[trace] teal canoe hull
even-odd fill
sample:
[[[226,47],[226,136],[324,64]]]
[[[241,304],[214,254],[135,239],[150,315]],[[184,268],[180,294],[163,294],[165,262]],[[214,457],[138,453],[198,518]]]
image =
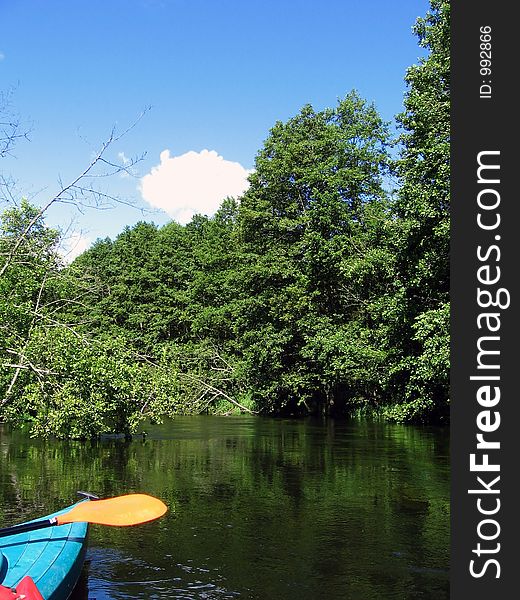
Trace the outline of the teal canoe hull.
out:
[[[44,600],[67,600],[74,589],[82,569],[87,545],[88,523],[71,523],[0,538],[0,585],[14,588],[24,576],[28,575],[33,579]],[[42,518],[46,519],[68,511],[70,507]]]

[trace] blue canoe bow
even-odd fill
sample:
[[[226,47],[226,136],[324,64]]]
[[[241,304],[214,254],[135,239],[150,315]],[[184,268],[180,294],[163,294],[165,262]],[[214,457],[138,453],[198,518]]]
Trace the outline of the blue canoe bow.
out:
[[[67,600],[75,587],[81,572],[86,552],[88,531],[88,522],[66,524],[8,536],[0,537],[0,585],[14,589],[25,576],[30,576],[45,600]],[[43,518],[49,519],[73,508],[69,507]]]

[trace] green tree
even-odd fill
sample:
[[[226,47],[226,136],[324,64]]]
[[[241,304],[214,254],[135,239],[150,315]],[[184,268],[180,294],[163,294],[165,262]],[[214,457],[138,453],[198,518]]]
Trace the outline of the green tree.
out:
[[[383,179],[388,167],[387,129],[374,108],[352,91],[333,108],[317,112],[308,105],[293,119],[275,125],[257,158],[255,172],[250,176],[251,186],[241,201],[238,220],[243,256],[237,282],[240,301],[235,307],[235,333],[244,362],[244,375],[259,407],[267,411],[327,411],[348,397],[357,395],[352,371],[361,367],[371,336],[363,334],[367,317],[366,307],[377,294],[381,266],[374,253],[368,252],[367,260],[372,262],[372,268],[355,264],[364,261],[364,249],[370,238],[374,241],[386,218]],[[344,368],[342,373],[329,368],[330,357],[324,347],[334,348]],[[350,336],[347,344],[336,345],[338,330]]]
[[[95,307],[102,294],[93,274],[85,278],[79,277],[77,269],[65,269],[57,249],[60,239],[59,232],[46,226],[40,209],[22,200],[20,207],[9,208],[1,216],[0,253],[10,258],[0,278],[0,355],[2,359],[0,370],[0,418],[20,426],[29,423],[33,433],[61,437],[90,437],[105,432],[133,432],[142,418],[171,414],[178,399],[176,375],[146,363],[128,343],[128,337],[118,335],[115,328],[109,335],[81,322],[81,314]],[[93,251],[97,258],[108,255],[106,241]],[[143,241],[138,237],[137,249]]]
[[[418,19],[415,28],[420,46],[428,50],[428,56],[409,69],[406,75],[408,90],[405,99],[405,110],[398,118],[402,131],[400,138],[402,149],[397,165],[400,182],[395,208],[396,215],[394,252],[397,258],[396,294],[389,301],[386,315],[390,331],[389,341],[392,354],[392,404],[386,412],[391,418],[420,420],[446,417],[448,410],[449,382],[449,286],[450,126],[450,3],[444,0],[431,0],[431,10],[425,18]]]
[[[0,255],[5,262],[3,271],[0,277],[0,351],[3,361],[0,371],[0,381],[1,389],[0,410],[7,403],[15,392],[16,384],[33,374],[39,375],[38,367],[27,360],[26,349],[34,330],[41,325],[52,325],[52,311],[46,311],[47,306],[54,307],[60,292],[59,271],[62,263],[57,252],[59,233],[47,227],[37,208],[22,200],[20,206],[6,209],[2,214],[0,220]]]
[[[62,327],[47,328],[38,327],[34,331],[24,351],[28,361],[34,365],[38,365],[41,376],[27,378],[17,386],[17,393],[4,408],[3,414],[8,421],[19,426],[30,424],[32,434],[62,438],[84,438],[95,437],[103,433],[134,433],[144,417],[156,420],[165,415],[172,415],[177,409],[178,387],[176,378],[138,359],[125,340],[117,337],[101,340],[92,340],[82,336],[73,329]]]
[[[98,240],[93,246],[74,261],[68,270],[87,285],[90,280],[94,293],[86,306],[77,308],[77,315],[87,320],[87,329],[99,335],[106,333],[124,336],[137,350],[153,354],[155,344],[173,339],[187,338],[190,327],[187,312],[187,290],[193,275],[193,251],[185,228],[175,223],[170,223],[159,230],[154,224],[141,222],[132,227],[128,227],[114,240]]]

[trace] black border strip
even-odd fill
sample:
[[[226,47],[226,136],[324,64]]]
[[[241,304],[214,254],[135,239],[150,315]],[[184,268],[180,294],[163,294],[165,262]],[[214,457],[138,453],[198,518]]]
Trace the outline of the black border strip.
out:
[[[520,379],[519,324],[520,234],[517,230],[520,218],[520,187],[516,181],[520,170],[520,160],[518,115],[520,102],[513,91],[520,68],[516,63],[520,55],[516,45],[520,39],[517,3],[452,0],[451,5],[452,50],[452,121],[451,156],[452,166],[451,296],[452,302],[451,443],[452,487],[451,597],[455,599],[494,599],[520,597],[516,582],[520,577],[519,519],[520,503],[520,406]],[[486,71],[486,32],[490,30],[491,74]],[[481,169],[479,182],[479,154],[481,164],[498,167]],[[485,470],[485,460],[500,471]],[[479,432],[487,446],[477,447]],[[471,471],[470,462],[473,453],[476,470]],[[493,442],[500,442],[500,449],[495,449]],[[497,305],[484,307],[490,301]]]

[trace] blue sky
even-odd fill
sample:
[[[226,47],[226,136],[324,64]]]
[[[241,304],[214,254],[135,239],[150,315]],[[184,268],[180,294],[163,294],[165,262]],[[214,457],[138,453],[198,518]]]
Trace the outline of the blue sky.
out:
[[[201,197],[193,200],[195,209],[210,212],[215,205],[200,199],[210,191],[200,182],[212,180],[208,173],[221,172],[238,190],[274,122],[294,116],[304,104],[311,103],[317,110],[332,105],[354,87],[366,100],[373,101],[386,121],[402,109],[405,70],[423,53],[410,29],[417,17],[425,15],[429,2],[416,0],[322,0],[314,2],[303,0],[121,0],[78,2],[50,0],[0,0],[0,91],[11,91],[11,108],[31,128],[30,141],[19,142],[12,156],[1,160],[0,171],[13,176],[17,182],[16,192],[42,204],[57,191],[59,177],[66,183],[82,171],[114,126],[119,133],[127,128],[147,106],[151,108],[136,126],[108,149],[106,157],[113,162],[147,154],[134,170],[134,177],[115,176],[102,182],[104,190],[156,211],[145,216],[133,208],[120,206],[112,210],[75,213],[66,205],[54,206],[48,214],[48,223],[66,227],[74,214],[74,229],[87,240],[118,234],[124,226],[144,218],[163,224],[173,216],[182,222],[189,217],[189,207],[176,206],[190,181]]]

